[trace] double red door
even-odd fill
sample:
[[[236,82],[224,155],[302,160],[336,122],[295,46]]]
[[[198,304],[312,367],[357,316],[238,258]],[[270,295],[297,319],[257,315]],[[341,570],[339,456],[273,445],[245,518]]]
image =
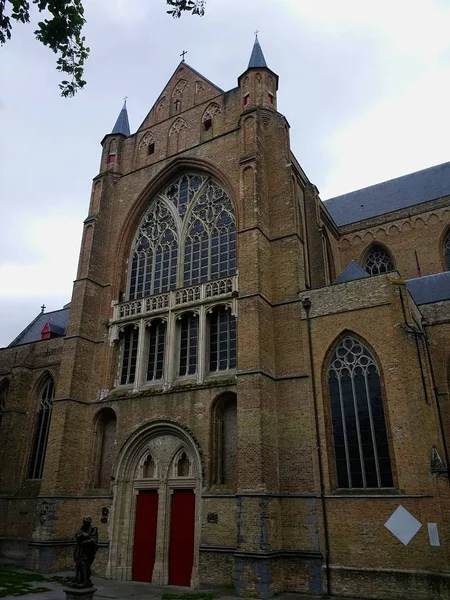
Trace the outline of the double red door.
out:
[[[171,496],[171,519],[169,557],[169,585],[190,586],[194,556],[195,506],[195,495],[193,490],[181,490],[175,489]],[[158,494],[156,490],[146,491],[139,491],[137,499],[135,529],[133,567],[133,581],[151,582],[155,560],[158,504]]]

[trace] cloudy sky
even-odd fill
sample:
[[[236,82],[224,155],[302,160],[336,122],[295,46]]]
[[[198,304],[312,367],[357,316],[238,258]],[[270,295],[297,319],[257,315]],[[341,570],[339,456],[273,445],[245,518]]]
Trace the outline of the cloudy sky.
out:
[[[60,99],[54,54],[33,40],[33,25],[15,25],[12,40],[0,50],[0,191],[2,230],[0,238],[0,346],[6,345],[38,314],[41,303],[53,311],[69,301],[76,270],[83,221],[87,213],[92,178],[98,173],[101,138],[111,130],[126,94],[132,131],[138,127],[179,62],[181,51],[188,50],[186,61],[225,90],[235,86],[238,75],[245,70],[253,42],[253,30],[260,29],[259,38],[269,66],[281,76],[277,107],[290,121],[292,149],[311,180],[317,185],[323,199],[450,160],[450,3],[446,0],[379,0],[376,4],[354,0],[207,0],[207,14],[203,18],[188,16],[176,21],[166,14],[165,0],[86,0],[86,36],[91,52],[85,74],[89,85],[73,99]]]

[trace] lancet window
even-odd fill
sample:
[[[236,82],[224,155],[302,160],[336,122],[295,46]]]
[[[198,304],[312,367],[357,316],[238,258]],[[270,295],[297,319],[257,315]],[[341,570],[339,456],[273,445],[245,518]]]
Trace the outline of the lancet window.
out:
[[[330,361],[328,371],[328,381],[331,409],[337,479],[337,488],[386,488],[393,487],[393,482],[379,370],[377,363],[368,348],[357,339],[347,335],[335,348]]]
[[[49,376],[43,383],[40,388],[39,395],[39,406],[37,416],[37,420],[29,469],[29,479],[41,479],[42,477],[51,419],[52,407],[52,403],[54,395],[54,382]]]
[[[374,244],[370,249],[366,257],[364,264],[364,269],[371,275],[376,275],[390,272],[394,270],[393,262],[390,254],[382,245]]]
[[[444,254],[445,260],[446,270],[450,270],[450,232],[449,230],[445,239],[444,250]]]
[[[125,321],[118,334],[121,361],[117,381],[121,385],[163,384],[167,389],[177,377],[193,377],[200,381],[212,373],[236,368],[236,304],[234,292],[236,288],[236,221],[232,202],[225,189],[211,177],[198,173],[185,173],[168,184],[152,201],[138,228],[130,254],[127,298],[118,308],[118,318]],[[155,317],[145,320],[138,316],[157,311]]]

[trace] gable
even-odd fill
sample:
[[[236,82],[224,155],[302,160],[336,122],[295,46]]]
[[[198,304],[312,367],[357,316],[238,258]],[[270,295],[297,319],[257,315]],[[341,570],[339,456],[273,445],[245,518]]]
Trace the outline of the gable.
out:
[[[224,93],[221,89],[204,77],[185,62],[181,62],[169,80],[163,91],[157,100],[139,128],[138,132],[179,114],[197,105],[205,102]]]

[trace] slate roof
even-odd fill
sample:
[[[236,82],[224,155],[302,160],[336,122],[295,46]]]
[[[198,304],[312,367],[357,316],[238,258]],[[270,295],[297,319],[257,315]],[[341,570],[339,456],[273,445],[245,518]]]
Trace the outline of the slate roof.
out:
[[[130,134],[130,129],[126,104],[126,100],[121,110],[111,133],[114,134],[122,134],[128,137]]]
[[[64,335],[66,330],[70,311],[70,306],[66,306],[59,310],[39,314],[7,347],[11,347],[41,340],[42,339],[41,332],[44,327],[48,322],[51,331],[60,335]]]
[[[412,279],[406,281],[407,288],[417,305],[427,304],[445,300],[450,300],[450,271],[436,274]]]
[[[438,165],[356,191],[329,199],[324,204],[338,226],[344,225],[391,212],[450,195],[450,162]]]
[[[248,66],[248,68],[263,68],[263,67],[267,68],[267,64],[261,47],[258,40],[258,37],[256,36],[251,55]]]
[[[364,278],[371,276],[354,260],[351,260],[341,273],[337,276],[333,283],[333,285]]]

